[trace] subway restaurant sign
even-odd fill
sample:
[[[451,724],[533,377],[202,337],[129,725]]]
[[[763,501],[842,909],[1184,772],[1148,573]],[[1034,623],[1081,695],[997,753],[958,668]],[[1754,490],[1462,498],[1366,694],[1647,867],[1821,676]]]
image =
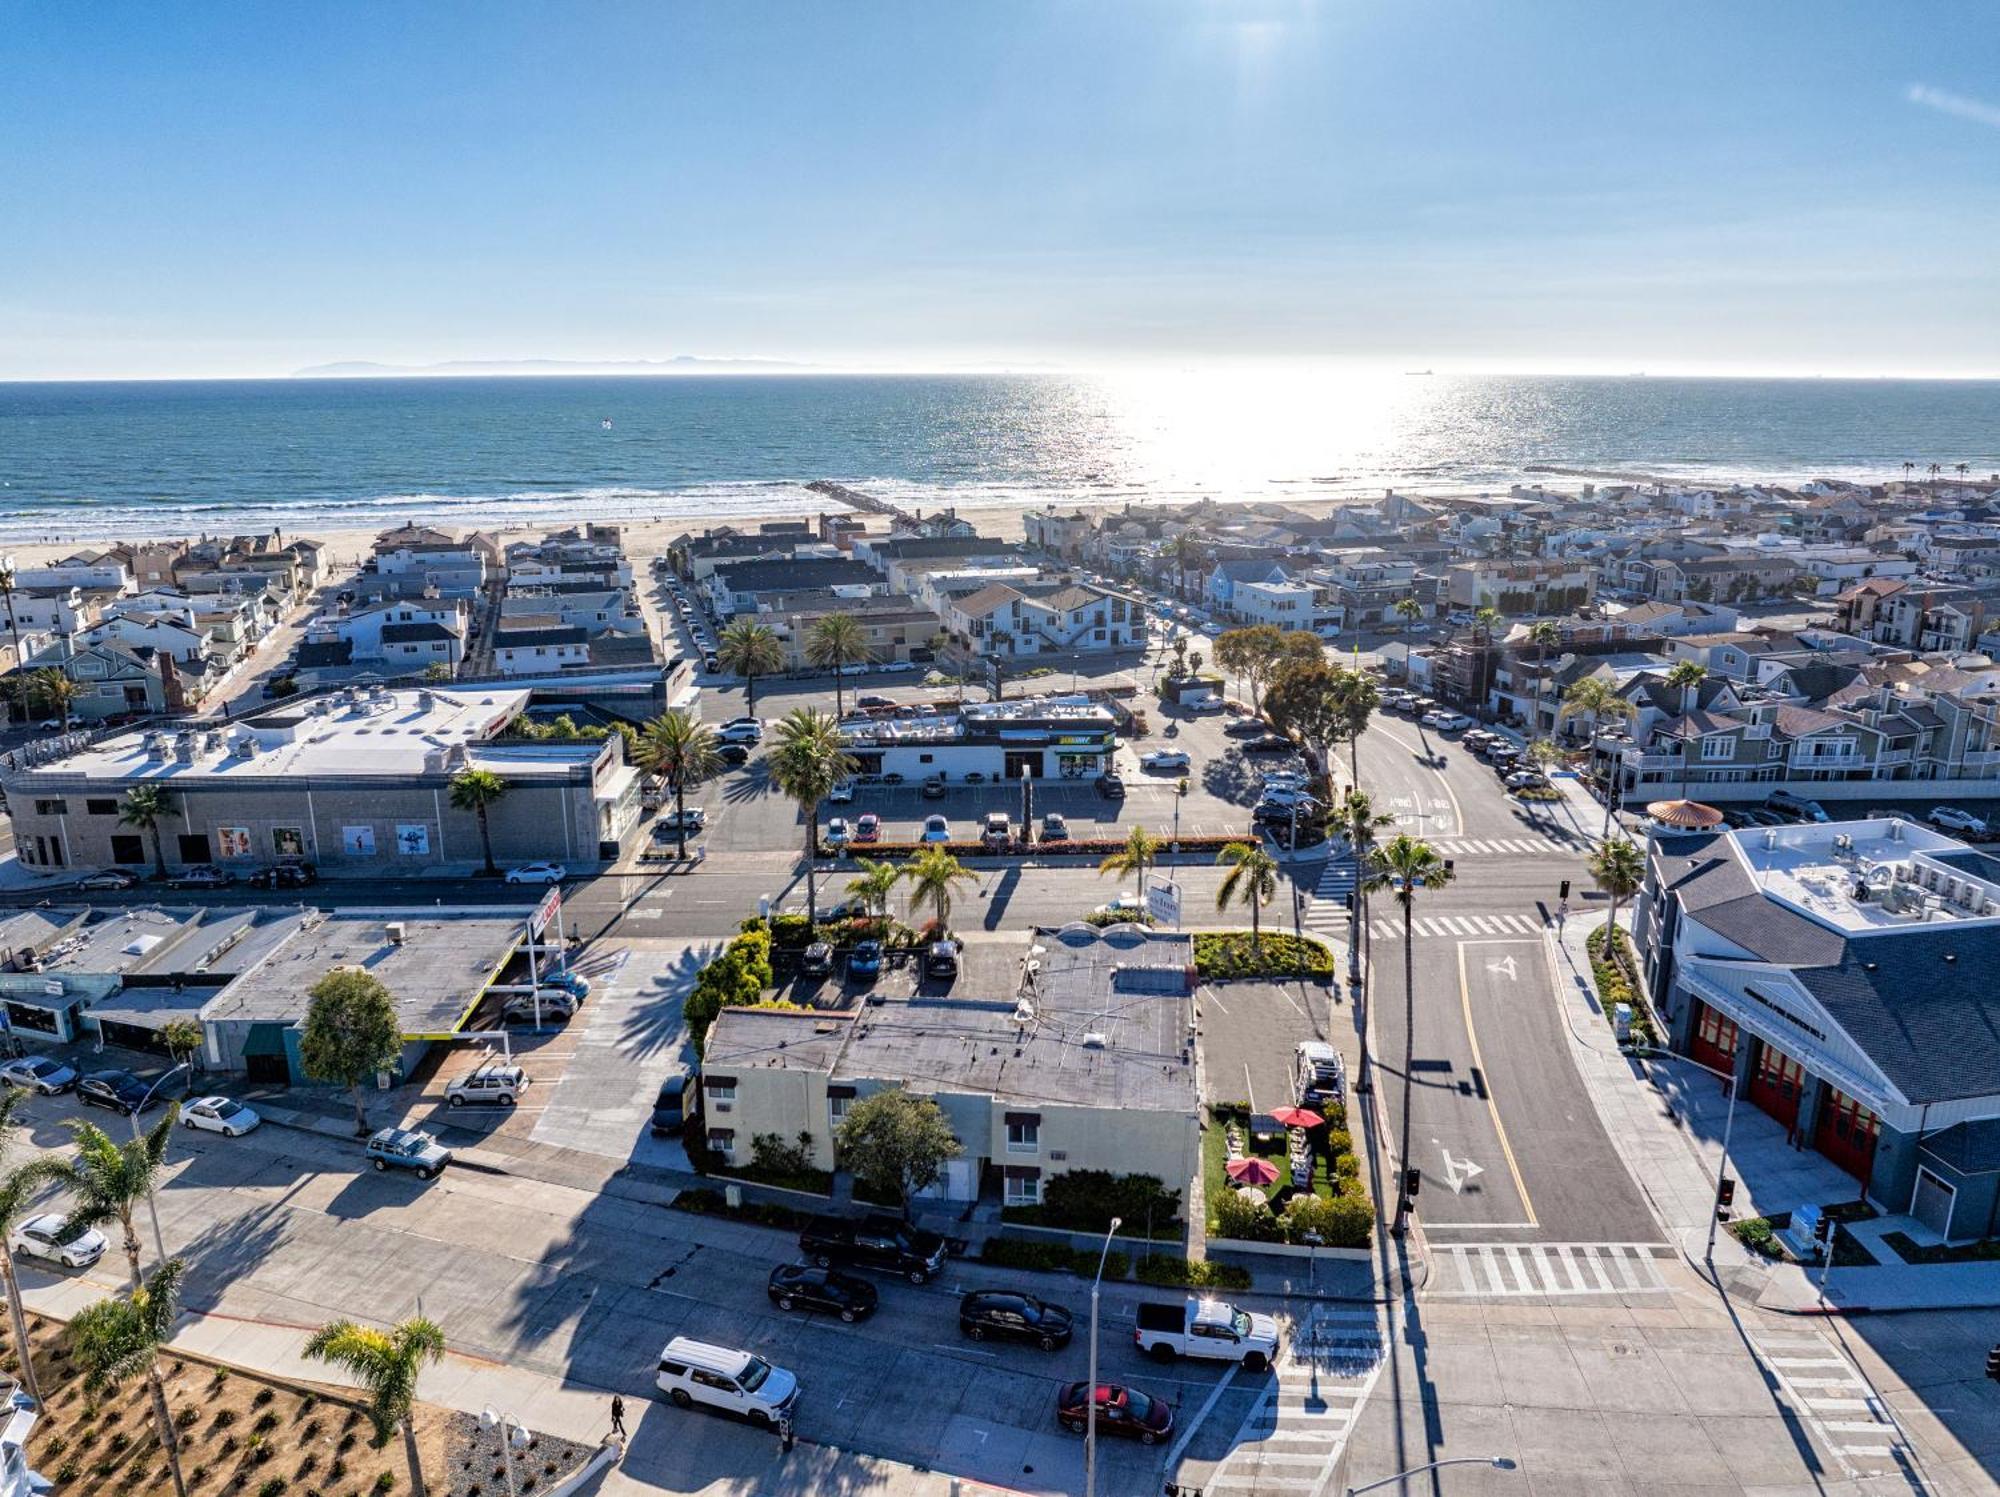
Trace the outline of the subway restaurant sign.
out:
[[[531,940],[538,940],[547,926],[553,922],[560,912],[562,900],[560,885],[551,885],[529,921],[529,936]]]

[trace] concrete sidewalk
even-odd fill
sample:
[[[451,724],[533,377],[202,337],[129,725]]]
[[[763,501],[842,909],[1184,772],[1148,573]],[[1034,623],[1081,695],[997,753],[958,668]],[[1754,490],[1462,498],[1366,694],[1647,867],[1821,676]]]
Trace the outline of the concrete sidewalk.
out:
[[[1901,1310],[1971,1310],[2000,1308],[2000,1261],[1944,1264],[1833,1268],[1827,1275],[1822,1297],[1819,1268],[1789,1263],[1774,1266],[1755,1301],[1760,1309],[1795,1315],[1850,1315]]]

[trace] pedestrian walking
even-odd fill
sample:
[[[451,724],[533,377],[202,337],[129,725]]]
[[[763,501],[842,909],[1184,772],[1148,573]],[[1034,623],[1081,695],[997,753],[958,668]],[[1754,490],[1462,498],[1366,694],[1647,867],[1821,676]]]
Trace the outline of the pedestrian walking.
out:
[[[624,1421],[625,1407],[621,1396],[614,1394],[611,1400],[611,1425],[613,1433],[622,1438],[626,1436]]]

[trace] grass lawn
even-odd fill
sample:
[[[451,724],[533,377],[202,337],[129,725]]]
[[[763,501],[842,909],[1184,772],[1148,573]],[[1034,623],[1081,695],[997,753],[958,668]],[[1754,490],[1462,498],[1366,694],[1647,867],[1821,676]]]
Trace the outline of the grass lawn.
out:
[[[1280,1172],[1279,1182],[1264,1188],[1273,1199],[1273,1209],[1279,1209],[1278,1191],[1285,1190],[1289,1199],[1290,1166],[1284,1134],[1265,1140],[1249,1133],[1246,1115],[1226,1109],[1211,1109],[1209,1121],[1202,1135],[1204,1190],[1210,1232],[1215,1230],[1214,1202],[1224,1193],[1239,1188],[1228,1178],[1226,1128],[1233,1120],[1244,1134],[1246,1149],[1251,1156],[1268,1159]],[[1315,1151],[1312,1192],[1325,1200],[1339,1195],[1325,1152]]]

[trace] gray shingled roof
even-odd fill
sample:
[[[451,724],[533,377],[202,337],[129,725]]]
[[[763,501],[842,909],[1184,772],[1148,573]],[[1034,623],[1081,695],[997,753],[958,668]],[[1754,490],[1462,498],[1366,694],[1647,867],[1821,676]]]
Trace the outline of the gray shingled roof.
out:
[[[1838,963],[1805,967],[1795,974],[1844,1032],[1857,1043],[1909,1102],[1919,1104],[1991,1095],[2000,1090],[2000,991],[1991,978],[2000,965],[2000,926],[1955,929],[1927,927],[1849,944]]]
[[[1787,966],[1826,966],[1839,961],[1847,945],[1843,935],[1764,897],[1752,873],[1734,856],[1723,833],[1660,837],[1655,859],[1663,881],[1680,900],[1684,911],[1716,934],[1764,961]]]

